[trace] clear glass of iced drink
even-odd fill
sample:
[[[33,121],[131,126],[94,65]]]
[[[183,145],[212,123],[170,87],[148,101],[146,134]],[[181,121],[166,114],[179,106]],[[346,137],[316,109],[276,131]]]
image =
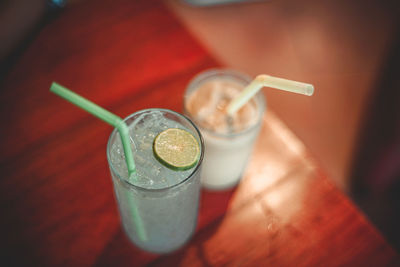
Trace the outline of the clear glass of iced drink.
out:
[[[236,185],[242,176],[252,151],[253,145],[261,127],[263,114],[266,106],[264,95],[259,91],[254,97],[235,113],[231,120],[228,120],[226,113],[226,106],[251,82],[251,78],[241,73],[232,70],[216,69],[211,69],[203,72],[194,77],[189,84],[184,95],[184,113],[193,120],[200,130],[204,139],[205,145],[205,153],[201,177],[202,185],[206,188],[216,190],[227,189]]]
[[[147,109],[136,112],[124,119],[129,128],[132,149],[134,153],[134,159],[136,166],[136,174],[135,179],[129,178],[120,137],[116,129],[111,133],[107,147],[107,156],[122,223],[124,230],[133,243],[144,250],[156,253],[168,253],[181,247],[189,240],[196,227],[199,201],[200,185],[200,171],[203,159],[204,147],[201,135],[196,126],[186,117],[178,113],[164,109]],[[197,164],[188,170],[178,171],[166,167],[157,160],[153,154],[153,141],[159,133],[170,128],[179,128],[191,133],[196,139],[200,147],[200,156]],[[139,223],[143,226],[144,233],[138,233]]]

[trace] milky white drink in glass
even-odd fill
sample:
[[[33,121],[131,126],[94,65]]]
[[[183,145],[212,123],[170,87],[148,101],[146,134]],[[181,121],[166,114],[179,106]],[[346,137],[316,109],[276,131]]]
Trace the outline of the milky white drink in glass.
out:
[[[201,182],[205,188],[218,190],[231,188],[237,184],[242,176],[252,152],[253,145],[261,127],[262,119],[265,108],[265,99],[261,91],[233,115],[231,123],[227,119],[225,109],[229,102],[241,92],[251,81],[249,77],[243,74],[230,70],[220,70],[209,70],[199,74],[190,82],[184,96],[184,106],[185,114],[189,116],[199,128],[204,139],[205,147],[205,154],[202,169]]]
[[[203,157],[203,140],[196,126],[187,118],[182,115],[172,111],[163,109],[148,109],[139,111],[129,116],[124,120],[128,126],[137,172],[136,179],[129,178],[123,150],[118,132],[114,130],[110,136],[107,147],[107,156],[113,183],[123,227],[128,237],[139,247],[150,252],[161,253],[167,253],[182,247],[189,239],[196,228],[199,201],[200,183],[200,169]],[[200,158],[198,162],[193,168],[183,171],[175,171],[164,166],[154,157],[152,148],[154,139],[158,134],[168,128],[179,128],[190,132],[196,139],[200,147]],[[140,234],[138,223],[142,224],[144,233]]]

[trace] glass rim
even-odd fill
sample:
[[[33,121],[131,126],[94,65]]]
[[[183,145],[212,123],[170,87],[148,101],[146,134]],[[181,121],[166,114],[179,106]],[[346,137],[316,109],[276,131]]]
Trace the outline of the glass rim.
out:
[[[126,179],[121,176],[119,172],[117,172],[112,162],[110,157],[111,147],[112,146],[111,142],[113,137],[117,134],[118,130],[114,128],[110,135],[108,139],[106,152],[108,164],[111,170],[119,180],[127,186],[141,191],[150,192],[159,192],[168,191],[174,188],[176,188],[184,184],[188,181],[198,172],[204,157],[204,141],[199,129],[197,127],[192,121],[191,119],[184,115],[169,109],[159,108],[149,108],[147,109],[142,109],[133,113],[129,115],[122,120],[125,122],[129,119],[137,115],[141,114],[145,112],[156,111],[160,111],[168,113],[173,114],[184,119],[189,122],[189,123],[195,130],[199,138],[200,144],[200,157],[196,165],[191,173],[184,179],[178,183],[172,185],[167,187],[159,188],[148,188],[136,185],[130,182]]]
[[[249,127],[240,131],[231,133],[219,133],[212,130],[208,128],[202,126],[186,108],[186,102],[188,98],[189,94],[188,93],[191,89],[195,89],[199,83],[203,80],[216,75],[223,75],[232,77],[237,78],[245,82],[250,83],[252,80],[250,76],[244,73],[228,68],[211,68],[203,71],[194,76],[190,81],[185,90],[183,107],[184,113],[189,115],[191,120],[192,120],[206,133],[216,137],[223,138],[232,138],[243,135],[257,128],[261,123],[263,119],[263,115],[266,109],[266,100],[261,90],[252,98],[256,98],[257,109],[259,113],[259,117],[255,123]]]

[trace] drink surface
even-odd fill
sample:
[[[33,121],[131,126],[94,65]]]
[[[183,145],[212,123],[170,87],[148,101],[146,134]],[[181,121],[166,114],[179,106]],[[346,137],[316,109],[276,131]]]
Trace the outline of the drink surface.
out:
[[[231,101],[243,90],[246,85],[250,83],[249,79],[235,72],[223,70],[210,70],[200,74],[190,83],[185,95],[185,110],[188,116],[196,123],[200,130],[204,139],[205,149],[201,178],[201,182],[204,187],[213,190],[222,190],[230,188],[236,185],[240,180],[250,157],[253,145],[259,131],[265,106],[265,102],[263,96],[258,94],[249,101],[229,119],[226,113],[226,108]]]
[[[228,134],[234,132],[239,132],[248,128],[257,123],[259,115],[259,111],[256,103],[253,99],[247,103],[232,116],[233,121],[229,123],[225,110],[230,101],[236,97],[243,89],[243,85],[242,85],[230,80],[219,77],[216,79],[210,80],[205,82],[189,96],[185,104],[187,112],[190,114],[201,127],[221,134]]]
[[[153,150],[153,142],[155,137],[161,132],[169,128],[179,128],[191,132],[178,122],[165,118],[161,111],[155,110],[151,112],[142,114],[129,125],[130,138],[137,172],[135,183],[132,179],[128,179],[128,173],[123,149],[119,135],[111,148],[111,161],[117,173],[125,179],[137,186],[149,189],[157,189],[169,187],[179,183],[191,175],[194,168],[183,171],[178,171],[172,170],[164,166],[154,157]]]
[[[137,172],[136,177],[129,177],[124,157],[124,153],[118,132],[114,131],[110,136],[108,148],[108,157],[113,184],[123,227],[127,235],[134,244],[144,250],[156,253],[166,253],[177,249],[185,244],[194,232],[196,226],[200,193],[200,171],[203,154],[203,147],[201,138],[192,123],[180,114],[164,109],[149,109],[138,111],[125,119],[129,128],[129,133]],[[161,132],[170,128],[179,128],[191,133],[201,145],[201,157],[194,168],[184,171],[177,171],[167,168],[158,161],[153,154],[153,143],[156,136]],[[162,190],[143,190],[148,189],[164,189]],[[125,180],[134,185],[129,185]]]

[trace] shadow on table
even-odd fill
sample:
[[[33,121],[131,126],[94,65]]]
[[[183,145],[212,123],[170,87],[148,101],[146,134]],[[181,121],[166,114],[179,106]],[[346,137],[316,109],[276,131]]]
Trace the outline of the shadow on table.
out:
[[[236,191],[236,187],[232,189],[224,191],[213,191],[203,190],[202,195],[200,208],[198,225],[196,233],[188,244],[174,253],[162,256],[151,263],[150,266],[181,266],[183,260],[188,260],[192,264],[197,264],[203,266],[213,266],[208,260],[205,254],[204,246],[205,242],[211,238],[218,230],[222,221],[223,221],[229,206],[230,202]]]
[[[232,196],[236,193],[236,188],[225,191],[211,191],[203,190],[201,193],[201,199],[197,229],[191,240],[182,248],[172,253],[164,255],[159,255],[145,252],[134,246],[129,240],[121,227],[118,230],[99,256],[94,264],[94,266],[158,266],[178,266],[186,258],[188,253],[195,253],[194,258],[203,266],[211,266],[208,261],[203,249],[203,245],[208,239],[212,237],[219,227],[224,218]]]

